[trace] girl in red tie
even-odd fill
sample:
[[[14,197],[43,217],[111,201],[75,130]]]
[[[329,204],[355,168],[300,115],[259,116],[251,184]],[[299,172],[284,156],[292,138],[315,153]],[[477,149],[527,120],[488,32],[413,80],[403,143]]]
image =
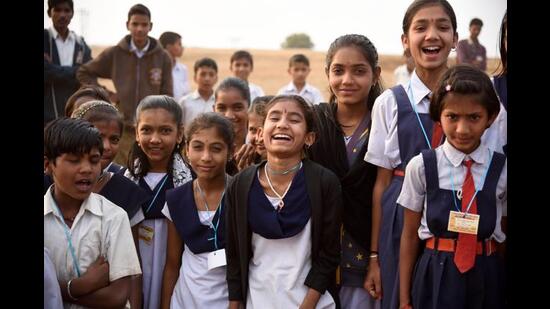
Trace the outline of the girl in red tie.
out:
[[[495,253],[497,244],[506,240],[501,225],[501,217],[506,213],[507,197],[507,176],[506,159],[504,155],[493,151],[481,142],[481,137],[499,113],[500,104],[489,78],[484,72],[467,65],[457,65],[444,73],[434,92],[429,111],[431,119],[442,126],[446,139],[443,144],[435,149],[425,150],[410,160],[406,169],[403,187],[397,202],[404,210],[404,224],[401,239],[399,260],[400,290],[400,308],[503,308],[504,274],[501,257]],[[425,247],[419,256],[419,247]]]

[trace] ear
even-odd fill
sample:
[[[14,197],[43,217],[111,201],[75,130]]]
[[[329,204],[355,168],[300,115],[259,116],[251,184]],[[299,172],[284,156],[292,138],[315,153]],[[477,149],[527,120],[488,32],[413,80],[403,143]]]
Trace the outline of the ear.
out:
[[[404,49],[408,49],[410,50],[409,42],[408,38],[404,33],[403,35],[402,33],[401,38],[402,45]]]
[[[153,23],[151,22],[150,21],[149,31],[151,31],[153,27]]]
[[[44,157],[44,173],[51,176],[52,174],[52,168],[53,162],[51,162],[45,155]]]
[[[381,68],[380,66],[376,66],[373,71],[374,75],[373,85],[377,83],[380,79],[381,73]]]
[[[178,130],[177,139],[177,143],[182,143],[182,141],[184,137],[184,129],[183,125],[181,125]]]
[[[128,31],[130,30],[129,27],[129,19],[126,23],[126,27]]]
[[[457,48],[458,40],[458,32],[454,32],[456,33],[454,34],[453,39],[452,48],[455,49]]]
[[[135,140],[138,144],[139,146],[139,135],[138,126],[136,126],[135,129]]]
[[[327,67],[325,67],[325,73],[327,77],[328,80],[329,74],[329,68]]]
[[[307,132],[305,138],[305,146],[306,144],[308,148],[315,142],[316,138],[316,136],[315,132]]]
[[[288,74],[291,75],[291,69],[290,66],[287,70]]]

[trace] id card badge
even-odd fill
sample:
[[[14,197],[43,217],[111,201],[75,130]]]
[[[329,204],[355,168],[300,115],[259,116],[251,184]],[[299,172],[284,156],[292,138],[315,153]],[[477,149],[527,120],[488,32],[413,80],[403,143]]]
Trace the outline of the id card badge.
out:
[[[152,240],[154,236],[154,230],[152,227],[145,225],[141,224],[139,227],[139,231],[138,233],[139,235],[139,239],[143,240],[146,244],[151,245]]]
[[[219,249],[208,254],[208,270],[210,270],[217,267],[224,266],[226,265],[226,258],[225,249]]]
[[[471,214],[455,211],[450,211],[448,227],[448,230],[454,232],[470,234],[477,235],[478,231],[480,216],[476,214]]]

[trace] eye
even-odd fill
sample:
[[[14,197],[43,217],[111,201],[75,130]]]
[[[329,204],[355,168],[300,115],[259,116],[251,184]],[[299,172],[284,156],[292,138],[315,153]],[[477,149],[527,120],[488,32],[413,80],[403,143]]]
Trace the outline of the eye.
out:
[[[170,134],[172,131],[172,129],[170,128],[162,128],[161,131],[162,134]]]
[[[110,139],[111,143],[116,144],[118,144],[120,141],[120,137],[111,137]]]
[[[480,119],[481,117],[482,116],[476,114],[474,115],[470,115],[470,119],[473,121],[476,121]]]
[[[332,71],[335,75],[338,75],[343,74],[344,70],[340,68],[333,68]]]

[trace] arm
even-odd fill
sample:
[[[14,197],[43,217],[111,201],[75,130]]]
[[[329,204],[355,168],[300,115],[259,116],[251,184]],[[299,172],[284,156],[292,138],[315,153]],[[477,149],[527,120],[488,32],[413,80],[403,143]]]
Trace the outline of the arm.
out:
[[[235,153],[234,157],[237,164],[238,170],[241,171],[254,163],[255,148],[252,144],[243,144],[239,150]]]
[[[135,275],[130,277],[130,292],[129,299],[131,308],[142,308],[142,275]],[[132,233],[133,238],[137,254],[138,252],[138,258],[141,266],[141,262],[139,252],[139,224],[134,225],[136,226],[131,227]]]
[[[416,258],[418,255],[418,249],[420,240],[418,236],[418,230],[423,212],[416,212],[406,208],[404,210],[404,224],[401,238],[399,260],[399,273],[400,291],[399,295],[400,299],[400,308],[406,308],[407,305],[410,305],[411,300],[410,296],[412,276],[413,269],[416,262]]]
[[[172,65],[172,61],[167,51],[162,51],[164,60],[163,58],[162,76],[160,90],[160,94],[168,95],[169,96],[173,96],[173,88]]]
[[[164,269],[161,294],[161,309],[170,309],[170,302],[173,291],[179,276],[179,270],[181,266],[181,259],[183,251],[183,242],[173,222],[167,219],[168,227],[166,261]]]
[[[92,84],[93,85],[99,85],[96,78],[111,78],[111,71],[113,63],[114,53],[114,47],[110,47],[102,52],[98,57],[80,66],[80,67],[76,73],[76,76],[82,85]]]
[[[230,308],[238,308],[243,300],[243,292],[241,286],[241,281],[240,258],[248,258],[246,257],[240,257],[238,250],[238,243],[236,210],[235,209],[237,205],[233,202],[236,200],[236,186],[239,182],[239,178],[234,178],[228,188],[224,198],[224,202],[226,206],[226,229],[225,233],[226,243],[226,254],[227,266],[226,275],[230,305]]]
[[[76,304],[92,308],[123,308],[125,305],[129,295],[130,279],[127,275],[127,277],[123,277],[112,282],[106,287],[102,288],[84,296],[77,299],[77,301],[70,301]]]
[[[380,229],[382,208],[382,196],[392,179],[393,171],[382,167],[378,167],[376,181],[373,190],[372,226],[371,239],[371,246],[370,251],[378,252],[378,242],[380,233]],[[364,287],[374,299],[381,299],[383,290],[382,292],[380,269],[378,257],[374,258],[369,258],[368,272],[365,278]]]
[[[325,169],[321,175],[321,184],[320,189],[322,201],[322,226],[318,256],[312,260],[312,265],[304,284],[310,288],[302,303],[303,308],[312,308],[316,305],[319,298],[334,281],[334,274],[340,262],[340,253],[341,249],[340,242],[340,228],[342,223],[341,214],[343,201],[340,180],[331,172]],[[318,233],[314,229],[312,233]],[[316,256],[314,251],[313,256]]]

